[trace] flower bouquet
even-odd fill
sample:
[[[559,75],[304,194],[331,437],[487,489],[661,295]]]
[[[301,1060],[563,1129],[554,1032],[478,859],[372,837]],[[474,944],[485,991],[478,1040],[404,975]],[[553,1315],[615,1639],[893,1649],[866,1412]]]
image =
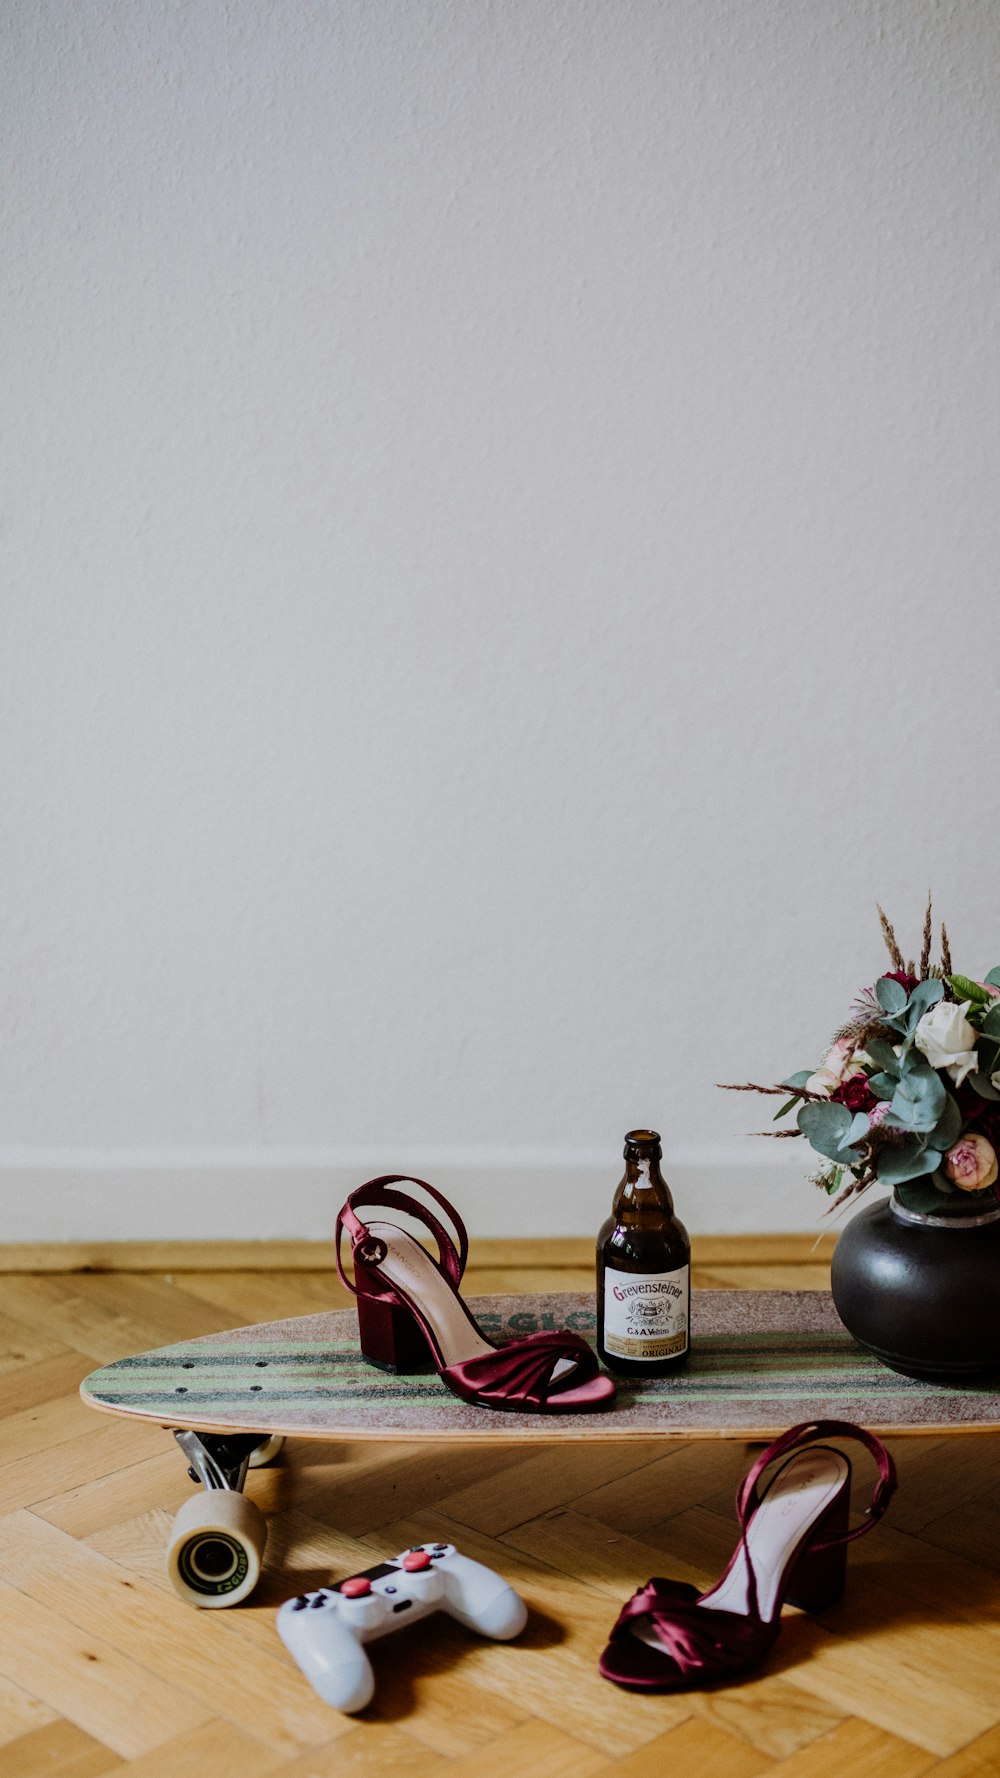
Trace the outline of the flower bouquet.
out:
[[[941,927],[941,962],[931,963],[931,903],[928,899],[920,963],[906,962],[884,911],[878,908],[892,969],[862,991],[817,1068],[801,1070],[773,1088],[748,1083],[728,1089],[785,1095],[775,1123],[795,1111],[797,1128],[761,1134],[804,1137],[825,1162],[812,1178],[839,1205],[875,1183],[890,1187],[907,1210],[923,1215],[997,1205],[1000,1137],[1000,966],[980,980],[953,971],[946,929]]]

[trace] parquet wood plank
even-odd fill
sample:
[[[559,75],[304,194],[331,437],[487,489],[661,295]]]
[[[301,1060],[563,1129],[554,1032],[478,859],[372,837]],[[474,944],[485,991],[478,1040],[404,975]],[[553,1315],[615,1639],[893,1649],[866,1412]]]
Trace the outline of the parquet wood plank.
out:
[[[606,1629],[610,1629],[619,1607],[630,1594],[661,1569],[662,1558],[656,1548],[645,1541],[608,1528],[568,1508],[555,1508],[503,1533],[499,1541],[504,1549],[516,1548],[608,1595],[615,1603],[610,1606]],[[690,1559],[675,1564],[670,1573],[678,1580],[693,1580],[703,1572],[696,1549]]]
[[[114,1772],[121,1773],[124,1762],[110,1749],[69,1722],[57,1720],[26,1735],[16,1742],[0,1748],[0,1778],[102,1778]]]
[[[0,1673],[26,1689],[31,1688],[59,1714],[125,1758],[140,1754],[209,1719],[213,1713],[91,1632],[72,1625],[58,1608],[45,1607],[0,1579],[0,1609],[4,1630],[0,1653]]]
[[[967,1501],[1000,1492],[1000,1434],[981,1434],[974,1436],[950,1435],[945,1438],[898,1439],[889,1441],[900,1481],[899,1493],[893,1505],[893,1528],[920,1533],[945,1516],[961,1509]]]
[[[93,1367],[90,1358],[66,1346],[58,1355],[35,1362],[27,1362],[9,1370],[0,1379],[0,1422],[9,1414],[18,1413],[59,1397],[70,1397],[76,1394],[80,1383]]]
[[[935,1778],[995,1778],[1000,1771],[1000,1726],[989,1731],[934,1767]],[[890,1778],[897,1778],[894,1772]]]
[[[357,1719],[357,1732],[282,1765],[276,1778],[388,1778],[450,1778],[454,1763],[419,1743],[403,1727],[372,1720],[367,1715]],[[206,1778],[206,1774],[191,1772],[190,1778]],[[135,1778],[147,1778],[147,1774],[137,1774]],[[175,1778],[172,1772],[162,1778]],[[185,1772],[177,1778],[189,1778]],[[158,1773],[148,1778],[161,1778]],[[235,1771],[232,1778],[241,1778]]]
[[[91,1357],[92,1368],[141,1350],[219,1330],[232,1324],[224,1312],[173,1290],[167,1282],[140,1278],[74,1275],[68,1278],[15,1276],[4,1280],[5,1311],[35,1330],[47,1330],[66,1345]],[[158,1301],[152,1304],[142,1286],[159,1283]]]
[[[600,1752],[549,1724],[528,1721],[494,1739],[487,1748],[479,1749],[473,1754],[450,1761],[448,1768],[449,1778],[526,1778],[530,1773],[530,1778],[609,1778],[615,1769]]]
[[[216,1623],[219,1613],[194,1611],[169,1591],[159,1594],[103,1556],[25,1511],[0,1518],[0,1568],[9,1586],[41,1608],[161,1677],[174,1694],[200,1712],[199,1722],[217,1714],[239,1727],[252,1722],[255,1738],[287,1755],[333,1738],[346,1721],[327,1708],[289,1663],[280,1643],[269,1642],[269,1653],[256,1652],[229,1622]]]
[[[942,1769],[932,1755],[857,1718],[850,1718],[773,1768],[772,1778],[843,1778],[844,1773],[857,1772],[867,1778],[915,1778],[933,1768]]]
[[[959,1682],[960,1672],[956,1667],[928,1670],[909,1658],[906,1636],[891,1641],[873,1625],[866,1634],[848,1641],[801,1614],[789,1620],[795,1631],[794,1639],[783,1632],[778,1652],[783,1661],[795,1658],[794,1683],[837,1706],[847,1715],[864,1716],[870,1723],[930,1753],[945,1757],[995,1725],[1000,1701],[995,1693],[991,1703],[983,1703]]]
[[[614,1765],[615,1778],[663,1778],[666,1773],[697,1773],[709,1778],[755,1778],[775,1770],[774,1761],[764,1751],[706,1719],[693,1715],[687,1720],[659,1735]],[[636,1699],[636,1707],[649,1700]]]
[[[176,1511],[192,1489],[182,1457],[169,1435],[163,1434],[160,1453],[101,1477],[62,1490],[45,1500],[32,1504],[32,1510],[40,1517],[77,1539],[85,1540],[105,1531],[118,1529],[122,1524],[145,1513],[160,1510]]]
[[[352,1303],[352,1297],[333,1272],[255,1273],[222,1272],[173,1273],[170,1283],[190,1297],[225,1312],[229,1324],[233,1327],[321,1312],[348,1309]]]
[[[461,1524],[500,1535],[566,1497],[567,1490],[576,1496],[620,1476],[624,1468],[639,1468],[655,1459],[657,1446],[644,1443],[625,1452],[619,1446],[599,1444],[549,1449],[525,1455],[502,1469],[490,1462],[478,1479],[441,1496],[439,1503],[442,1510]]]
[[[443,1617],[426,1630],[418,1626],[371,1645],[369,1653],[376,1679],[376,1695],[366,1714],[371,1721],[404,1724],[406,1734],[423,1747],[450,1760],[471,1754],[486,1761],[493,1744],[512,1729],[533,1719],[530,1705],[516,1688],[484,1688],[473,1657],[483,1646],[480,1638]]]
[[[0,1674],[0,1746],[17,1739],[56,1719],[56,1713],[48,1706],[29,1692]]]
[[[90,1434],[95,1428],[94,1412],[84,1404],[77,1391],[28,1407],[3,1417],[2,1452],[5,1466],[17,1464],[26,1458],[45,1452],[53,1453],[53,1466],[58,1465],[58,1447]]]
[[[149,1441],[158,1435],[153,1427],[125,1421],[115,1421],[108,1417],[106,1423],[97,1425],[91,1433],[82,1433],[52,1448],[30,1453],[12,1463],[0,1465],[0,1500],[5,1510],[13,1510],[52,1498],[64,1488],[110,1474],[149,1455]]]
[[[715,1443],[697,1442],[655,1446],[653,1460],[635,1469],[612,1476],[608,1481],[573,1498],[574,1507],[586,1516],[618,1530],[641,1534],[719,1493],[734,1499],[737,1486],[752,1459],[748,1448],[734,1440]]]
[[[751,1743],[780,1762],[828,1733],[843,1720],[842,1713],[796,1686],[793,1672],[788,1683],[765,1670],[736,1686],[720,1688],[690,1695],[693,1712]]]
[[[476,1489],[486,1476],[499,1477],[525,1460],[524,1451],[516,1447],[488,1451],[465,1445],[449,1449],[399,1444],[366,1445],[360,1443],[328,1447],[315,1444],[302,1454],[296,1501],[303,1509],[359,1537],[391,1518],[416,1511],[430,1500],[451,1500],[454,1494]]]
[[[115,1772],[114,1778],[269,1778],[270,1774],[283,1776],[298,1764],[298,1759],[288,1762],[282,1754],[256,1740],[247,1732],[222,1719],[213,1719],[200,1728],[183,1734],[132,1760]],[[342,1759],[333,1749],[344,1745],[344,1737],[327,1748],[334,1759]],[[331,1764],[328,1770],[342,1769]]]
[[[1000,1489],[992,1489],[966,1499],[962,1504],[927,1523],[921,1529],[919,1535],[922,1542],[943,1551],[948,1551],[972,1563],[981,1564],[995,1572],[1000,1572]]]
[[[36,1364],[43,1360],[65,1356],[67,1350],[63,1343],[47,1332],[37,1328],[27,1328],[6,1314],[0,1314],[0,1376],[25,1364]]]

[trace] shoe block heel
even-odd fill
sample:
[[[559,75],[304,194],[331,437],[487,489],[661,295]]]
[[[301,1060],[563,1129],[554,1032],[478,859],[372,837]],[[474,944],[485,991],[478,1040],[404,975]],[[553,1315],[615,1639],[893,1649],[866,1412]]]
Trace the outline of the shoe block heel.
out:
[[[361,1352],[367,1361],[378,1368],[392,1373],[409,1374],[433,1368],[433,1360],[425,1337],[411,1310],[384,1295],[358,1294],[357,1306]]]
[[[846,1583],[847,1547],[843,1544],[817,1550],[808,1542],[799,1554],[789,1575],[784,1594],[785,1602],[813,1613],[821,1611],[835,1604],[843,1595]],[[850,1496],[849,1486],[845,1484],[827,1512],[815,1525],[812,1536],[818,1544],[830,1537],[845,1534],[849,1528]]]

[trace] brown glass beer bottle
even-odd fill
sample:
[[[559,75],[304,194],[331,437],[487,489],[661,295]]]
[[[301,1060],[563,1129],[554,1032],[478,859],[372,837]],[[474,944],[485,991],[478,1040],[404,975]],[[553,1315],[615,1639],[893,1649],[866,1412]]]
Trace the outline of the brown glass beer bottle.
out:
[[[601,1361],[614,1372],[636,1377],[664,1375],[686,1363],[689,1349],[690,1293],[690,1242],[685,1228],[675,1216],[672,1196],[660,1170],[661,1148],[659,1135],[653,1130],[633,1130],[625,1137],[625,1173],[614,1195],[611,1213],[597,1236],[597,1348]]]

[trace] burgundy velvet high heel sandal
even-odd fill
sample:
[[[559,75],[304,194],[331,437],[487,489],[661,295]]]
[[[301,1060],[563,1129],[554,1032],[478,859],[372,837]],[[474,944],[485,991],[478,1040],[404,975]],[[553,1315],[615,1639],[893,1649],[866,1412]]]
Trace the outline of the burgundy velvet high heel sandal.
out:
[[[626,1688],[651,1691],[685,1690],[736,1678],[762,1663],[779,1635],[783,1601],[817,1612],[834,1603],[844,1591],[847,1543],[871,1530],[885,1512],[897,1484],[893,1458],[877,1437],[853,1423],[827,1420],[795,1425],[761,1452],[736,1494],[741,1539],[718,1585],[704,1595],[685,1583],[654,1577],[624,1605],[598,1666],[603,1676]],[[854,1530],[849,1529],[851,1465],[842,1452],[814,1440],[833,1436],[858,1440],[873,1456],[880,1473],[866,1517]],[[756,1484],[765,1469],[780,1457],[788,1457],[759,1496]]]
[[[433,1186],[409,1176],[389,1175],[370,1180],[351,1194],[336,1220],[335,1245],[338,1272],[346,1287],[356,1295],[362,1354],[372,1363],[390,1371],[409,1372],[434,1367],[447,1387],[466,1402],[493,1409],[544,1414],[586,1413],[609,1406],[616,1396],[614,1380],[600,1372],[596,1356],[581,1336],[571,1331],[543,1332],[502,1347],[493,1346],[478,1327],[458,1292],[468,1253],[468,1238],[459,1214]],[[355,1212],[362,1207],[395,1209],[420,1221],[438,1244],[438,1260],[396,1222],[375,1220],[365,1224]],[[436,1216],[417,1200],[392,1188],[399,1183],[420,1186],[445,1213],[458,1239],[456,1244]],[[355,1284],[346,1277],[341,1260],[341,1238],[345,1229],[351,1240]]]

